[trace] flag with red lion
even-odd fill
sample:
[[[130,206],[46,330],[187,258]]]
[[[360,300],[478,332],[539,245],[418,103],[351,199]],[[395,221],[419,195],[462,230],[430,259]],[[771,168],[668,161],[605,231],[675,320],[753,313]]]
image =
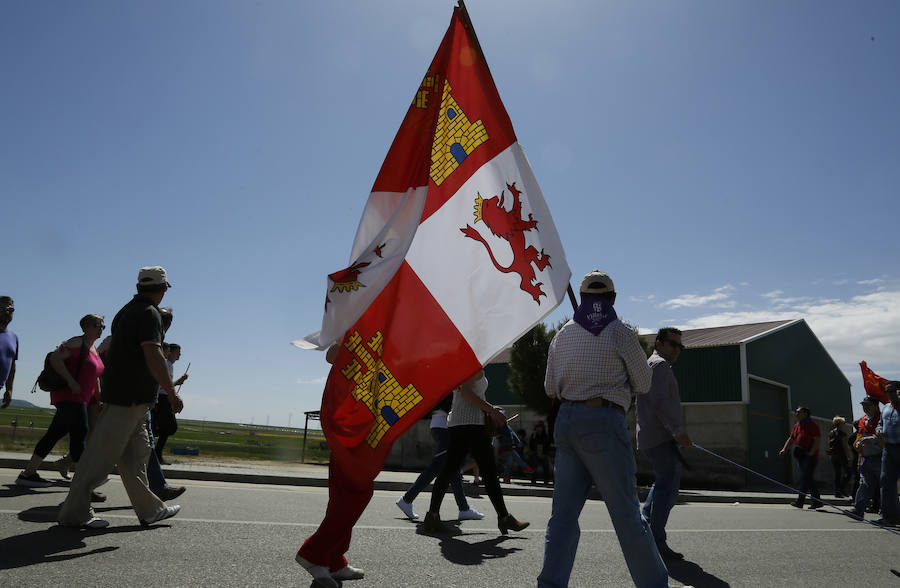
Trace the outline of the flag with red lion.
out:
[[[372,496],[374,478],[382,468],[393,442],[448,394],[550,313],[565,296],[571,273],[551,215],[503,105],[463,6],[455,8],[448,30],[414,94],[405,117],[377,177],[363,213],[346,268],[329,275],[322,329],[294,343],[300,347],[324,349],[337,342],[339,347],[323,393],[321,420],[330,449],[329,502],[323,522],[298,552],[305,561],[335,569],[345,564],[351,529]]]

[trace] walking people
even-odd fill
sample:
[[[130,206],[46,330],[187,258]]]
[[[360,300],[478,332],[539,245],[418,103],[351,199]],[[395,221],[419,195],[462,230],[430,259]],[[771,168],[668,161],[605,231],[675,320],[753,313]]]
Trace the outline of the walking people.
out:
[[[656,335],[654,351],[647,361],[653,375],[649,393],[636,397],[636,420],[638,449],[644,452],[650,462],[655,478],[654,483],[644,503],[642,514],[648,521],[659,552],[663,559],[683,559],[683,555],[668,547],[665,527],[670,513],[677,501],[682,470],[682,465],[679,446],[689,447],[692,443],[686,432],[682,419],[682,409],[678,383],[672,368],[683,348],[681,331],[674,328],[662,328]]]
[[[59,440],[69,435],[69,450],[65,465],[67,470],[70,463],[78,463],[84,450],[88,426],[87,404],[100,392],[100,376],[104,370],[104,365],[94,345],[105,327],[103,315],[87,314],[78,321],[83,334],[64,341],[50,356],[50,365],[67,383],[67,387],[50,392],[50,400],[56,411],[46,432],[36,445],[28,463],[16,480],[17,485],[25,487],[48,487],[53,483],[38,476],[37,469]],[[99,502],[105,500],[105,496],[95,492],[91,500]]]
[[[883,518],[876,522],[885,525],[896,526],[900,525],[900,499],[898,499],[898,479],[900,479],[900,381],[890,381],[884,387],[890,401],[884,408],[881,415],[881,421],[876,429],[876,434],[884,443],[880,480],[882,514]]]
[[[795,501],[789,504],[797,508],[802,508],[807,493],[814,497],[808,509],[812,510],[820,508],[825,505],[819,500],[820,495],[814,475],[819,455],[819,441],[821,434],[819,427],[811,418],[810,408],[799,405],[795,411],[798,420],[778,455],[783,455],[793,447],[793,456],[797,460],[800,471],[800,493]]]
[[[101,395],[104,408],[82,456],[81,465],[75,473],[68,495],[59,512],[58,520],[61,525],[88,528],[102,528],[109,525],[108,521],[95,517],[90,504],[90,492],[106,475],[115,464],[142,527],[177,515],[181,506],[166,506],[148,487],[146,468],[150,447],[145,425],[146,413],[155,401],[158,387],[163,386],[173,397],[173,402],[179,410],[180,403],[161,351],[163,336],[162,323],[158,307],[170,286],[164,267],[142,267],[138,275],[136,295],[116,315],[112,323],[112,335]]]
[[[459,469],[467,453],[471,453],[479,468],[486,491],[498,516],[498,528],[505,536],[509,530],[520,531],[528,527],[530,523],[518,521],[506,508],[499,482],[491,439],[485,427],[485,415],[489,417],[497,427],[505,425],[506,419],[502,412],[484,400],[488,382],[482,370],[454,391],[451,411],[448,421],[448,429],[450,433],[450,443],[446,462],[434,485],[429,509],[424,520],[424,529],[429,532],[443,533],[450,531],[442,523],[440,517],[440,506],[451,479]]]
[[[419,515],[414,512],[412,504],[416,496],[442,471],[446,461],[450,440],[450,435],[448,429],[448,415],[452,406],[452,392],[435,408],[432,414],[430,426],[430,431],[435,444],[434,453],[431,461],[427,467],[417,478],[403,496],[398,499],[396,503],[399,509],[411,520],[419,519]],[[459,511],[459,520],[478,520],[485,518],[483,514],[470,507],[464,492],[461,474],[457,468],[456,474],[451,476],[451,485]]]
[[[658,551],[648,524],[641,515],[636,486],[636,465],[625,414],[633,396],[645,394],[651,385],[651,371],[635,332],[619,320],[613,307],[616,297],[613,281],[606,273],[595,270],[584,276],[580,288],[581,302],[572,319],[560,329],[550,344],[544,385],[547,395],[561,402],[554,429],[556,446],[555,479],[551,516],[547,527],[543,566],[537,581],[540,588],[567,587],[574,563],[580,534],[578,519],[593,484],[601,491],[633,581],[639,588],[668,586],[668,572]]]
[[[882,465],[882,443],[876,436],[876,431],[881,419],[880,405],[879,400],[872,396],[866,396],[860,403],[865,414],[858,422],[858,431],[854,443],[854,448],[860,457],[859,476],[859,485],[854,499],[853,512],[857,517],[862,518],[867,510],[877,513],[880,509],[880,476]],[[868,509],[870,499],[874,502],[873,506],[874,511]]]
[[[844,430],[846,420],[841,416],[835,416],[832,421],[832,429],[828,432],[826,451],[830,458],[834,472],[834,494],[836,498],[843,498],[845,488],[852,475],[850,470],[851,456],[852,452],[847,441],[847,434]]]
[[[15,310],[13,298],[6,296],[0,296],[0,385],[5,385],[3,397],[0,408],[4,409],[8,407],[12,400],[13,386],[18,356],[18,339],[16,334],[7,328],[12,319]]]
[[[545,485],[550,485],[553,479],[553,468],[551,462],[551,456],[554,452],[552,439],[548,433],[543,421],[538,421],[528,440],[530,452],[531,480],[532,485],[537,484],[537,472],[539,468],[543,476],[543,481]]]
[[[498,447],[498,454],[499,460],[505,464],[502,477],[505,483],[511,483],[510,475],[512,466],[515,462],[520,467],[525,474],[530,474],[534,471],[532,467],[528,465],[519,453],[520,448],[522,444],[521,438],[512,430],[508,422],[499,430],[495,442]]]

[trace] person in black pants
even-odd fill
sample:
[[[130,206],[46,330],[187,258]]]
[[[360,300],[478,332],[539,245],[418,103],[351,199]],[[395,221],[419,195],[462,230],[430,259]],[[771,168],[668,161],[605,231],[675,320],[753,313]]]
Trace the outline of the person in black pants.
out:
[[[178,426],[174,410],[171,404],[167,393],[160,388],[157,403],[153,410],[151,419],[154,432],[158,437],[155,446],[157,458],[162,465],[170,465],[163,459],[163,452],[167,439],[177,432]],[[174,364],[181,356],[181,346],[174,343],[163,343],[163,351],[166,355],[169,374],[173,376]],[[188,378],[188,374],[184,374],[173,382],[176,386],[180,386]]]
[[[498,516],[498,528],[504,536],[509,530],[522,531],[531,523],[519,521],[507,511],[497,475],[497,469],[490,437],[485,427],[485,414],[499,427],[506,424],[506,419],[500,410],[486,402],[485,395],[488,384],[483,371],[479,372],[454,392],[451,413],[447,424],[450,435],[450,444],[446,462],[434,485],[429,509],[424,521],[425,530],[431,532],[449,532],[440,519],[440,506],[452,476],[458,471],[467,453],[471,453],[480,470],[486,491]]]

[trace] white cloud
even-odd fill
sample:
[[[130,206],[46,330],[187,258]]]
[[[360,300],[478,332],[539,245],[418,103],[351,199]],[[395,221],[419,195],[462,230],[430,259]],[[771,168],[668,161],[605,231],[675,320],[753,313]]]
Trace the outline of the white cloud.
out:
[[[857,281],[856,283],[859,285],[873,285],[882,284],[886,281],[885,280],[881,278],[875,278],[873,279]]]
[[[839,280],[833,281],[832,284],[837,286],[849,284],[849,280],[847,279],[841,279]]]
[[[733,285],[727,284],[723,286],[715,289],[712,294],[705,295],[691,294],[685,294],[665,301],[660,304],[660,307],[668,309],[691,308],[709,305],[719,308],[731,308],[737,304],[730,298],[735,289]]]
[[[311,379],[297,379],[295,383],[302,385],[324,385],[327,379],[327,376],[323,376],[323,377]]]

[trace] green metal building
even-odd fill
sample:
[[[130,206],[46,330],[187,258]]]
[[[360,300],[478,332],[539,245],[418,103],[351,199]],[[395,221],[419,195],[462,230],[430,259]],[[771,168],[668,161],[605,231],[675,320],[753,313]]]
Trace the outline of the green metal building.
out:
[[[685,420],[692,438],[701,445],[699,438],[704,438],[709,444],[729,449],[730,458],[772,478],[787,483],[791,481],[791,461],[777,455],[794,422],[793,411],[797,405],[808,405],[825,438],[835,414],[853,419],[850,383],[805,321],[798,319],[683,331],[682,339],[685,347],[674,367],[685,409]],[[715,423],[717,406],[722,408],[723,423]],[[732,430],[717,429],[721,435],[705,434],[717,431],[716,424],[724,424]],[[819,468],[817,478],[828,479],[826,468]],[[757,481],[745,478],[746,485],[757,486]]]

